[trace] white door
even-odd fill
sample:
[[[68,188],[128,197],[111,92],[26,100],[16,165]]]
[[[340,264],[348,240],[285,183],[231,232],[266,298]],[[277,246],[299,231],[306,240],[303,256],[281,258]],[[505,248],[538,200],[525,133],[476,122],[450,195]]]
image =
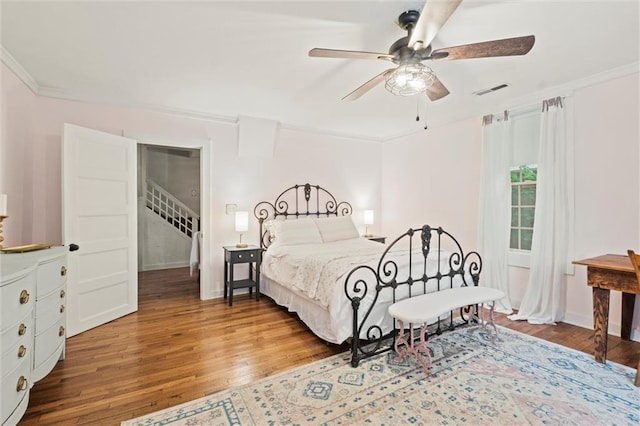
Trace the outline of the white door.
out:
[[[80,250],[69,253],[69,272],[67,286],[67,337],[72,336],[137,310],[137,259],[136,144],[135,140],[72,125],[65,123],[63,137],[63,245],[78,244]]]

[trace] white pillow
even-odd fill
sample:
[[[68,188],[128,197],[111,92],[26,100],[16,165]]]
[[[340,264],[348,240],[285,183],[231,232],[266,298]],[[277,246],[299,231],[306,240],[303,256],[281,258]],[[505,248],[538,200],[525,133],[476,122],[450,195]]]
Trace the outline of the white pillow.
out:
[[[320,218],[313,218],[318,228],[323,241],[325,242],[330,242],[356,238],[360,236],[351,216],[340,216],[342,217]]]
[[[322,238],[314,221],[309,218],[302,218],[304,219],[280,220],[274,221],[271,228],[276,242],[281,245],[319,244],[323,242]]]

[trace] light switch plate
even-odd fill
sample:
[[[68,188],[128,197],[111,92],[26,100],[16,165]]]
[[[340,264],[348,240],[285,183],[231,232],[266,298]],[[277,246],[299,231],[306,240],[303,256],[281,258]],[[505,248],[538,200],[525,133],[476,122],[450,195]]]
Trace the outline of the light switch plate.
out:
[[[237,204],[226,204],[226,214],[230,215],[231,214],[235,214],[237,210]]]

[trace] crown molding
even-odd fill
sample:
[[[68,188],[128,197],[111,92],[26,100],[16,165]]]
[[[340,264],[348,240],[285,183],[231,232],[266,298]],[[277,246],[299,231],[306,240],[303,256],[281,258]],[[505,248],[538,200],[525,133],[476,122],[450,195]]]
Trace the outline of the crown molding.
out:
[[[18,76],[32,92],[38,96],[48,97],[66,100],[132,108],[182,117],[237,125],[238,117],[219,115],[196,110],[172,107],[158,104],[150,104],[126,102],[119,100],[88,96],[80,93],[76,93],[63,89],[41,86],[37,82],[7,50],[0,43],[0,60]],[[629,64],[560,85],[543,89],[532,94],[509,101],[509,105],[495,110],[514,109],[537,102],[547,97],[573,93],[573,91],[636,73],[640,73],[640,61]],[[408,130],[386,137],[372,137],[354,133],[332,131],[305,126],[281,123],[281,128],[320,135],[382,143],[424,132],[422,128],[414,130]],[[429,128],[437,128],[482,115],[483,114],[455,114]]]
[[[0,60],[28,87],[34,94],[39,95],[40,87],[36,81],[8,51],[4,46],[0,45]]]
[[[227,124],[238,125],[238,116],[233,117],[213,114],[195,110],[185,109],[170,107],[158,104],[149,104],[125,102],[114,99],[86,96],[80,93],[75,93],[67,90],[49,87],[39,87],[37,94],[41,96],[66,100],[99,104],[138,109],[146,111],[160,113],[187,118],[210,121]],[[313,134],[375,142],[382,142],[383,138],[373,138],[358,134],[354,134],[342,132],[334,132],[307,126],[301,126],[284,123],[280,123],[280,127],[284,129],[296,131],[301,131]]]
[[[308,126],[290,125],[292,124],[281,123],[280,127],[287,130],[304,132],[319,135],[329,136],[334,137],[348,139],[353,139],[368,142],[377,143],[381,143],[386,140],[383,138],[377,138],[354,133],[339,132],[335,131],[331,131],[324,129],[319,129]]]
[[[528,95],[510,100],[506,105],[499,107],[493,107],[492,111],[498,111],[524,109],[538,103],[547,98],[557,96],[572,96],[575,91],[636,73],[640,73],[640,62],[635,62],[579,79],[573,80],[569,82],[540,90]],[[452,124],[459,121],[480,117],[489,112],[483,112],[476,114],[461,114],[453,115],[443,121],[437,123],[432,127],[437,128]],[[424,129],[405,132],[384,139],[383,142],[387,142],[424,132]]]
[[[237,124],[237,117],[226,116],[213,114],[200,111],[180,108],[170,107],[159,104],[152,104],[129,102],[118,100],[114,98],[91,96],[87,96],[81,93],[71,91],[63,89],[48,87],[40,87],[37,94],[40,96],[65,100],[128,108],[177,116],[194,119],[210,121],[227,124]]]

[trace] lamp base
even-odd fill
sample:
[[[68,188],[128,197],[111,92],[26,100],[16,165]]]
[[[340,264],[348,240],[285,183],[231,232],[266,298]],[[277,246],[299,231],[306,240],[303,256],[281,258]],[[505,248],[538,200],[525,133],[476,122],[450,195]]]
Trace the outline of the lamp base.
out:
[[[373,237],[373,234],[364,234],[363,237],[368,238]]]
[[[236,248],[247,248],[248,246],[248,244],[244,243],[238,243],[237,245],[236,243]]]

